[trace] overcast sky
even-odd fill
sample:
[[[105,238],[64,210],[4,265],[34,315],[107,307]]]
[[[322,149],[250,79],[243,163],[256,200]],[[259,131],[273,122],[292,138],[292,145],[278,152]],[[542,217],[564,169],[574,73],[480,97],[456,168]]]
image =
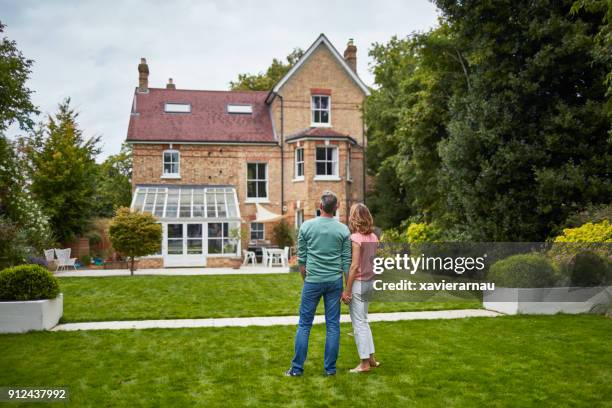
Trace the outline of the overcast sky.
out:
[[[26,57],[35,60],[29,86],[34,91],[33,100],[43,114],[54,112],[58,102],[69,96],[80,113],[80,125],[86,136],[102,135],[103,151],[99,160],[118,151],[126,135],[133,92],[138,82],[137,66],[141,57],[147,57],[150,71],[149,84],[153,87],[164,87],[169,77],[173,78],[178,88],[224,90],[239,73],[264,71],[274,57],[284,57],[295,47],[307,48],[323,31],[342,54],[348,38],[354,38],[358,49],[358,72],[367,85],[373,84],[367,52],[373,42],[386,42],[393,35],[404,37],[415,31],[423,31],[435,26],[438,16],[435,6],[426,0],[386,1],[264,1],[58,1],[0,0],[1,21],[7,26],[4,35],[15,41]]]

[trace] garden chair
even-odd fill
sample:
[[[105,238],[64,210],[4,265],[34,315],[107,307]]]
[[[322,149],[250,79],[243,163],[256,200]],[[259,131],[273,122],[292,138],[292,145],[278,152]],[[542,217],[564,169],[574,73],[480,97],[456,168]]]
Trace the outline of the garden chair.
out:
[[[55,253],[54,249],[43,250],[45,258],[48,264],[55,262]]]
[[[290,247],[286,246],[284,248],[284,252],[282,256],[282,263],[283,267],[286,267],[288,264],[289,257]]]
[[[266,248],[264,247],[262,247],[262,265],[267,266],[268,266],[269,261],[268,263],[269,257],[270,257]]]
[[[268,252],[268,266],[271,267],[275,266],[275,265],[279,266],[283,266],[284,264],[283,255],[284,257],[284,252],[278,252],[280,251],[276,249],[271,252]]]
[[[61,269],[65,269],[69,267],[73,267],[76,271],[76,262],[77,258],[70,258],[71,251],[70,247],[65,249],[55,249],[55,254],[57,258],[57,267],[56,272]]]
[[[243,255],[244,259],[243,261],[243,265],[247,265],[249,261],[253,264],[251,265],[256,265],[256,256],[255,252],[251,251],[243,250]]]

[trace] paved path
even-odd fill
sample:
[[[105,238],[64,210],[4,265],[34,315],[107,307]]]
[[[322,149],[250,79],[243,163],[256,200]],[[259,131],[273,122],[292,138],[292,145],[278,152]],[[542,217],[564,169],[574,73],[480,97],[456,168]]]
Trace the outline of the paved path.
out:
[[[238,275],[261,274],[276,274],[289,273],[289,268],[280,266],[270,267],[258,266],[244,266],[239,269],[225,268],[170,268],[148,269],[139,269],[133,273],[138,276],[149,275],[180,276],[195,275]],[[80,269],[78,270],[71,270],[56,272],[54,276],[61,277],[97,277],[120,276],[130,276],[129,269],[110,269],[106,270],[94,269]]]
[[[299,316],[271,316],[266,317],[219,318],[195,319],[157,320],[123,321],[93,322],[59,324],[51,330],[53,331],[103,330],[139,329],[162,328],[190,328],[213,327],[236,327],[259,326],[297,325]],[[428,311],[382,313],[369,313],[369,321],[372,322],[433,319],[452,319],[472,317],[494,317],[502,315],[496,312],[479,309],[466,309],[462,310]],[[319,324],[324,322],[324,316],[316,315],[314,323]],[[341,315],[341,322],[346,323],[350,322],[350,315]]]

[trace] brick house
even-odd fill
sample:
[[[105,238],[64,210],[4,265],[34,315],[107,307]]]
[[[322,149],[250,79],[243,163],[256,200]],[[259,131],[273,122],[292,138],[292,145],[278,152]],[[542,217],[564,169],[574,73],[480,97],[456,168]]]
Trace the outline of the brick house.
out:
[[[289,72],[269,91],[214,91],[177,89],[171,79],[165,88],[149,88],[148,83],[149,68],[144,58],[138,67],[140,84],[135,90],[126,141],[133,146],[133,209],[150,212],[159,218],[163,228],[162,252],[140,261],[148,266],[227,266],[229,258],[241,255],[241,249],[270,240],[273,226],[282,218],[297,229],[304,220],[317,216],[319,195],[325,190],[332,190],[340,199],[339,220],[346,223],[350,204],[364,200],[365,183],[364,150],[366,143],[362,113],[363,101],[370,91],[356,74],[356,48],[350,40],[343,57],[322,33]]]

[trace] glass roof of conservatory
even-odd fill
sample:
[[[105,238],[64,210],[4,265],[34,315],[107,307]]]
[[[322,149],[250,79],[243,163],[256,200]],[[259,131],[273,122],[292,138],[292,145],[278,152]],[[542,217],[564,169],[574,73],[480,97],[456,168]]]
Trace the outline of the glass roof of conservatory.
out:
[[[151,212],[154,216],[164,219],[172,219],[187,218],[240,220],[240,214],[234,187],[218,186],[141,186],[136,187],[130,209],[142,212]]]

